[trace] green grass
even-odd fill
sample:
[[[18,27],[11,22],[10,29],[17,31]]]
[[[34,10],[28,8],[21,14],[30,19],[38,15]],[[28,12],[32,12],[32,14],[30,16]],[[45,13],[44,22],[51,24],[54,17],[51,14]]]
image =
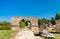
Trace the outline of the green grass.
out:
[[[55,34],[55,39],[60,39],[60,34]]]
[[[9,38],[12,34],[14,31],[10,30],[0,30],[0,39],[9,39]]]
[[[54,38],[56,39],[60,39],[60,38]]]

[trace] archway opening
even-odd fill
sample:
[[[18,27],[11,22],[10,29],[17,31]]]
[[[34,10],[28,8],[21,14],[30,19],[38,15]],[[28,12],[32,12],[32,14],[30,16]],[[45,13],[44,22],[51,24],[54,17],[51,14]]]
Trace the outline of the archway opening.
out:
[[[31,27],[31,23],[28,19],[26,22],[26,25],[27,27]]]
[[[19,27],[22,28],[29,27],[30,29],[31,26],[31,24],[30,20],[28,20],[22,19],[19,23]]]
[[[19,27],[21,28],[25,28],[26,26],[26,22],[23,18],[19,23]]]

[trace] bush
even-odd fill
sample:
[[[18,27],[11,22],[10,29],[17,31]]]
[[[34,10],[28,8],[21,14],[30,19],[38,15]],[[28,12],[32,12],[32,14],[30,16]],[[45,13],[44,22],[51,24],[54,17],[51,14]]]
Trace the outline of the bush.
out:
[[[20,28],[25,28],[26,25],[25,22],[21,22],[20,24]]]
[[[0,30],[3,30],[3,28],[4,27],[0,26]]]
[[[5,30],[10,30],[11,28],[11,26],[4,26]]]
[[[11,26],[0,26],[0,30],[10,30],[11,28]]]
[[[56,32],[56,30],[52,29],[54,30],[48,30],[48,32]]]

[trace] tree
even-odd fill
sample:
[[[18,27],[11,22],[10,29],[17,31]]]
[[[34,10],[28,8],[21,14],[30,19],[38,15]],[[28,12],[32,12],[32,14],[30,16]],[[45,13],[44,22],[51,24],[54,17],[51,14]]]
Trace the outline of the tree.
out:
[[[2,21],[4,22],[0,22],[0,29],[9,30],[11,29],[11,23],[6,21]]]
[[[38,19],[38,25],[42,25],[44,23],[48,24],[47,23],[51,20],[49,20],[45,18],[41,19]]]
[[[57,13],[55,17],[56,20],[60,19],[60,13]]]
[[[47,23],[46,24],[48,23],[48,19],[44,18],[42,19],[43,23]]]
[[[12,24],[10,22],[4,21],[1,23],[5,26],[10,26]]]
[[[2,22],[0,20],[0,25],[2,25]]]
[[[43,23],[42,19],[38,19],[38,25],[42,25]]]
[[[48,22],[51,22],[51,20],[48,20]]]
[[[51,18],[51,22],[53,26],[54,25],[56,24],[56,19],[55,18]]]

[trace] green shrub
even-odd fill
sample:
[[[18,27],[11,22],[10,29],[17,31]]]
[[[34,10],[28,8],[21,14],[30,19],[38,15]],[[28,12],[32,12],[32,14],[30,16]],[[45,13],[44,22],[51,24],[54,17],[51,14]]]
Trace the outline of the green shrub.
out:
[[[0,30],[3,30],[3,28],[4,27],[0,26]]]
[[[10,30],[11,28],[11,26],[4,26],[5,30]]]
[[[26,25],[25,22],[21,22],[20,24],[20,28],[25,28]]]
[[[0,26],[0,30],[10,30],[11,28],[11,26]]]
[[[56,32],[56,30],[48,30],[48,32]]]

